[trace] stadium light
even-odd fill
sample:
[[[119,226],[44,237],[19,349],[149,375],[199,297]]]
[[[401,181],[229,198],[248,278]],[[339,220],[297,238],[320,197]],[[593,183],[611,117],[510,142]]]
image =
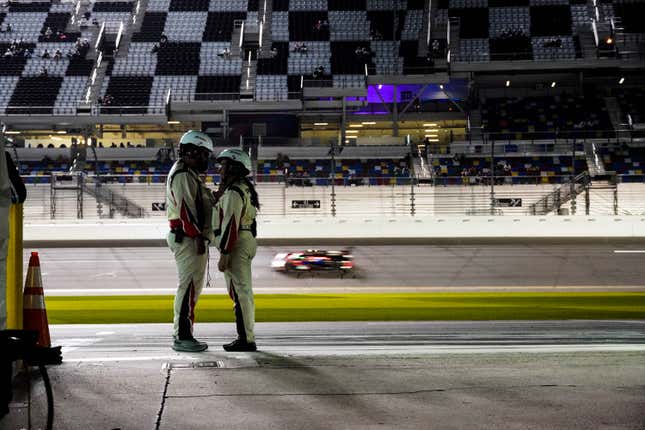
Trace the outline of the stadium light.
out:
[[[440,83],[439,88],[443,90],[444,88],[443,84],[441,84]]]
[[[625,79],[624,77],[621,77],[618,83],[620,84],[618,85],[622,85],[624,83]]]
[[[510,87],[510,80],[507,80],[505,84],[506,87]]]
[[[439,139],[430,139],[429,137],[428,142],[439,142]],[[428,137],[430,136],[426,136],[424,137]]]
[[[56,134],[67,134],[67,131],[63,130],[58,130],[60,131],[56,131]]]
[[[379,90],[382,89],[383,85],[382,84],[378,84],[378,87],[377,87]]]
[[[346,130],[346,133],[358,133],[358,130]]]
[[[436,133],[440,131],[437,129],[425,129],[424,132],[429,133]]]
[[[556,86],[556,82],[554,80],[551,84],[551,88],[554,88]]]
[[[439,125],[436,123],[424,123],[423,126],[426,127],[436,127]]]
[[[376,122],[363,122],[360,124],[367,125],[376,125]]]
[[[175,120],[171,120],[167,122],[167,124],[172,125],[177,125],[181,123],[180,121]]]
[[[610,45],[613,44],[613,40],[612,37],[607,37],[606,42],[606,44]]]
[[[316,122],[315,121],[314,126],[325,126],[330,125],[326,122]]]
[[[17,135],[21,133],[20,131],[5,131],[4,134],[13,135]]]
[[[350,124],[350,127],[358,128],[363,127],[363,124]]]
[[[438,134],[426,134],[425,137],[430,137],[437,138],[438,136]]]

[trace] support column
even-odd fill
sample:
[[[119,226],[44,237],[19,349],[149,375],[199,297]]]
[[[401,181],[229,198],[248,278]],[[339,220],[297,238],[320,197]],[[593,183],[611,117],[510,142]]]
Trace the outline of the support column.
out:
[[[398,111],[398,87],[395,83],[394,88],[393,101],[392,120],[393,130],[393,134],[394,138],[399,136]]]
[[[342,104],[341,124],[340,131],[340,140],[339,145],[345,145],[346,137],[347,118],[346,109],[346,101],[345,96],[342,96],[341,104]]]

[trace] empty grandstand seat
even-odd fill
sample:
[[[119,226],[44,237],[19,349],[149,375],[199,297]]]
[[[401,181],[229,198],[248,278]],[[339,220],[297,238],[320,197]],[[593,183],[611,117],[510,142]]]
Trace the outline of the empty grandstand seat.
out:
[[[105,94],[113,96],[113,101],[110,106],[105,106],[101,108],[101,112],[106,113],[115,113],[142,114],[147,113],[147,107],[149,103],[151,89],[154,78],[146,76],[111,76]],[[128,107],[127,111],[119,107]],[[131,107],[144,107],[142,108],[129,108]]]
[[[5,111],[9,114],[52,114],[54,105],[63,80],[63,77],[22,77],[18,82],[9,103],[10,107]],[[21,108],[18,106],[29,106],[29,108]]]

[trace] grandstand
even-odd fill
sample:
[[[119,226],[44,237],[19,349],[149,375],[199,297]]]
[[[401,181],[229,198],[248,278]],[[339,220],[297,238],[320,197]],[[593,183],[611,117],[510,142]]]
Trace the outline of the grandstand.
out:
[[[0,4],[0,122],[34,200],[33,218],[147,216],[164,214],[151,208],[163,198],[162,185],[174,159],[173,144],[185,129],[198,128],[210,134],[218,147],[240,146],[252,153],[255,179],[269,194],[266,213],[357,214],[372,208],[364,202],[374,200],[385,214],[536,214],[534,203],[551,201],[544,213],[559,213],[564,207],[575,213],[643,213],[636,199],[643,176],[645,28],[637,18],[645,6],[642,1],[526,0],[243,0],[17,1]],[[320,210],[292,211],[289,200],[321,200]],[[56,192],[59,181],[74,183],[71,190]],[[506,199],[522,199],[522,207],[508,208]],[[210,184],[219,180],[214,165],[207,175]]]

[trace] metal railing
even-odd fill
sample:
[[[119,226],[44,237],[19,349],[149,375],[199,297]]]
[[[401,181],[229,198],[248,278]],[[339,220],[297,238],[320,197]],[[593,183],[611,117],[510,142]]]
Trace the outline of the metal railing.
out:
[[[286,178],[281,175],[257,176],[257,188],[262,206],[259,216],[316,216],[341,218],[351,216],[521,216],[558,214],[556,200],[561,206],[572,196],[570,184],[566,183],[566,177],[495,177],[493,184],[470,177],[438,177],[427,183],[419,183],[411,177],[372,177],[316,178],[298,177]],[[164,217],[165,188],[166,174],[153,175],[101,175],[101,192],[105,195],[95,196],[85,186],[81,203],[77,192],[59,192],[52,200],[49,182],[37,183],[26,176],[28,195],[25,205],[25,218],[29,221],[49,220],[54,206],[57,219],[78,219],[78,204],[83,203],[83,219],[101,219],[107,217]],[[582,209],[567,215],[645,215],[645,175],[618,175],[614,185],[608,181],[592,182],[578,181],[575,188]],[[218,175],[209,175],[205,177],[206,186],[214,190],[219,180]],[[93,175],[86,175],[86,182],[93,184]],[[531,207],[548,207],[552,210],[532,210]]]
[[[172,102],[179,102],[184,103],[204,101],[240,101],[240,92],[224,93],[226,92],[218,93],[204,93],[182,92],[172,92],[171,97]]]
[[[576,210],[576,197],[583,192],[587,192],[591,183],[591,179],[586,171],[566,182],[544,197],[530,206],[528,212],[532,215],[544,215],[552,212],[561,210],[561,206],[568,202],[571,202],[571,214],[575,214]]]

